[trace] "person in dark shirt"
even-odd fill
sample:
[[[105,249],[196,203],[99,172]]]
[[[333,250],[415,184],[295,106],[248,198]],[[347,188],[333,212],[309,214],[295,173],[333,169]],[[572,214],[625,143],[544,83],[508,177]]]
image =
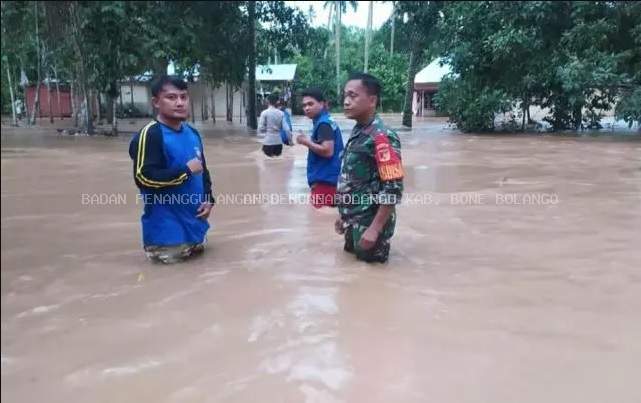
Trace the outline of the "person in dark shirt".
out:
[[[336,187],[341,168],[341,160],[343,148],[343,142],[340,129],[328,112],[324,96],[321,90],[316,88],[311,88],[302,92],[303,113],[313,121],[312,136],[307,136],[301,132],[297,137],[297,142],[305,146],[309,149],[307,165],[307,175],[308,183],[311,189],[311,200],[314,207],[319,208],[325,206],[335,206]]]

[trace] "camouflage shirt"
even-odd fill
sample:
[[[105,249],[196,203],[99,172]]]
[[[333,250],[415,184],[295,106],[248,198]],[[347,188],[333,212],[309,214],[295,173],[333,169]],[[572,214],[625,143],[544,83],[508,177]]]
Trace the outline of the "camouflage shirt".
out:
[[[380,204],[398,204],[401,200],[403,188],[403,170],[401,158],[401,144],[397,134],[386,127],[377,115],[372,122],[366,126],[356,125],[347,143],[343,156],[341,173],[337,188],[337,202],[341,217],[349,221],[362,217],[375,214]]]

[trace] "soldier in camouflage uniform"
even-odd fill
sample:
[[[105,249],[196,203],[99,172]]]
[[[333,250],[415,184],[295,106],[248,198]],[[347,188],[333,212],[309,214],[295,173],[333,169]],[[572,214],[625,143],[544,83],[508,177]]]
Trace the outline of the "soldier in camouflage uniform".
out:
[[[356,255],[358,259],[370,262],[387,262],[390,248],[390,240],[394,233],[396,218],[395,205],[401,202],[403,187],[403,171],[401,159],[401,145],[397,134],[386,127],[376,113],[376,108],[381,91],[379,82],[374,76],[358,73],[351,76],[346,84],[344,107],[346,116],[357,121],[344,152],[342,163],[342,168],[337,190],[337,200],[340,216],[336,223],[336,231],[345,236],[345,250]]]

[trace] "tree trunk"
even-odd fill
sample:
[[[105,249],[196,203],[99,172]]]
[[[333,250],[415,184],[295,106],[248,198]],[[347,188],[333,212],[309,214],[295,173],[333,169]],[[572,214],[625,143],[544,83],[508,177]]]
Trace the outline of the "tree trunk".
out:
[[[29,124],[28,120],[29,120],[28,106],[27,101],[27,87],[28,80],[26,74],[24,70],[24,66],[21,58],[19,56],[20,64],[20,85],[23,91],[22,94],[22,98],[23,102],[22,109],[18,118],[20,119],[25,118],[27,125]],[[27,81],[27,82],[24,82],[23,79]]]
[[[226,121],[229,121],[229,86],[227,82],[225,83],[226,99]]]
[[[79,116],[80,126],[78,127],[79,131],[83,131],[84,129],[86,132],[87,120],[87,103],[83,93],[82,95],[81,93],[80,103],[79,101]]]
[[[206,103],[206,96],[204,93],[201,97],[201,112],[201,121],[206,121],[206,110],[207,112]]]
[[[49,116],[50,124],[53,124],[54,122],[52,105],[51,94],[50,78],[48,75],[47,80],[47,97]]]
[[[327,27],[327,31],[331,31],[330,26],[331,28],[331,22],[333,17],[333,13],[335,5],[335,3],[333,3],[331,7],[330,5]],[[331,46],[331,36],[330,34],[330,38],[328,41],[327,47],[325,48],[323,56],[323,60],[326,60],[329,47]]]
[[[392,0],[392,32],[390,40],[390,56],[394,56],[394,31],[396,28],[396,2]],[[381,112],[383,112],[383,98],[381,95]],[[395,74],[396,70],[392,64],[392,73]]]
[[[211,103],[212,107],[211,111],[212,117],[212,123],[215,124],[216,122],[216,118],[215,99],[215,88],[212,87],[211,93],[210,98],[211,96]]]
[[[86,65],[85,55],[81,47],[80,26],[80,18],[78,15],[78,3],[70,2],[70,12],[71,16],[70,23],[72,31],[72,37],[78,69],[80,91],[85,109],[85,119],[83,123],[87,133],[91,135],[94,134],[93,125],[93,118],[91,109],[91,105],[89,101],[87,76],[85,67]]]
[[[76,100],[77,100],[76,95],[76,88],[74,87],[73,80],[72,80],[70,84],[70,96],[72,111],[72,118],[74,122],[74,127],[78,127],[79,124],[78,119],[78,110]]]
[[[96,91],[97,107],[97,124],[100,125],[101,123],[102,117],[101,106],[102,108],[100,92],[98,91]]]
[[[107,91],[106,96],[107,101],[105,105],[105,112],[106,124],[113,124],[113,112],[112,108],[113,108],[116,97],[114,97],[110,95],[112,93],[108,92]]]
[[[418,54],[421,50],[417,46],[413,46],[411,51],[408,69],[407,83],[402,120],[402,125],[411,128],[413,115],[412,106],[414,87],[414,81],[418,68],[420,58]]]
[[[39,32],[38,15],[38,3],[37,1],[34,2],[35,14],[34,12],[35,23],[35,27],[36,49],[37,61],[36,65],[37,75],[37,85],[33,108],[31,117],[30,122],[31,125],[35,125],[36,113],[39,109],[40,99],[39,101],[39,96],[41,80],[41,67],[40,44]]]
[[[230,108],[229,112],[229,116],[228,120],[229,122],[233,122],[233,118],[234,100],[234,88],[232,87],[230,87],[230,91],[229,93],[230,97],[229,104]]]
[[[526,122],[526,107],[525,103],[523,103],[522,110],[523,115],[522,118],[522,131],[525,132]]]
[[[367,24],[367,28],[365,42],[364,66],[364,72],[366,73],[368,72],[369,52],[370,43],[371,39],[372,23],[373,5],[373,1],[369,1],[368,17]]]
[[[574,122],[575,130],[581,130],[582,122],[582,113],[581,106],[579,106],[574,108],[573,118]]]
[[[256,60],[255,33],[256,16],[255,13],[255,2],[248,2],[249,20],[249,40],[252,47],[249,56],[247,97],[249,102],[247,110],[247,126],[253,130],[257,130],[256,97],[256,78],[255,80]]]
[[[105,93],[107,101],[105,106],[106,118],[108,124],[113,124],[114,108],[118,107],[117,106],[118,92],[117,94],[118,82],[114,81],[109,84],[108,91]]]
[[[167,60],[163,58],[164,59],[158,59],[154,64],[154,72],[156,77],[162,76],[167,74],[168,62]]]
[[[12,122],[13,126],[18,126],[17,118],[15,101],[12,80],[9,65],[7,62],[6,66],[6,69],[8,80],[10,95],[11,104],[12,112]]]
[[[112,106],[112,128],[111,133],[114,137],[118,135],[118,122],[116,113],[117,107],[117,99],[118,98],[114,97],[111,102]]]
[[[90,101],[90,95],[84,72],[84,67],[81,67],[80,88],[82,100],[81,106],[81,110],[83,126],[82,128],[85,129],[86,133],[92,135],[94,134],[93,125],[93,119]],[[81,66],[83,65],[83,62],[80,62]]]
[[[39,111],[40,100],[39,98],[41,82],[39,80],[36,86],[36,91],[34,99],[34,102],[32,106],[31,116],[29,120],[29,124],[31,125],[35,125],[36,121],[36,112]]]
[[[86,80],[84,86],[84,91],[85,117],[85,126],[87,134],[92,135],[94,134],[93,119],[93,114],[90,95],[90,91],[87,87]]]
[[[189,98],[190,102],[190,110],[192,123],[196,124],[195,123],[195,118],[194,105],[193,98],[191,97]]]
[[[53,67],[54,76],[56,81],[57,100],[58,110],[58,114],[61,121],[63,118],[61,105],[60,90],[59,82],[57,72],[57,68]]]
[[[335,27],[335,33],[336,65],[336,101],[339,106],[341,102],[341,90],[340,67],[340,45],[341,23],[341,12],[337,2],[335,2],[337,8],[335,11],[336,22]]]
[[[130,78],[130,96],[131,106],[133,110],[134,102],[134,87],[133,78]]]
[[[394,38],[395,34],[396,6],[396,1],[393,1],[393,8],[391,18],[391,34],[390,49],[390,53],[393,57],[394,51]]]
[[[242,97],[241,99],[240,108],[238,108],[238,123],[243,123],[243,112],[244,110],[246,114],[247,113],[247,109],[245,106],[245,91],[242,91],[240,92]]]
[[[229,123],[233,121],[233,89],[228,82],[227,84],[226,82],[227,96],[227,104],[226,119]]]

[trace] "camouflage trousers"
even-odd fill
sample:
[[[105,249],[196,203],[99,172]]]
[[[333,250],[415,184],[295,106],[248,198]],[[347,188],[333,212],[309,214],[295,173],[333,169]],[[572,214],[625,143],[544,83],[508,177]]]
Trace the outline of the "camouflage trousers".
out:
[[[166,246],[149,245],[144,247],[147,256],[152,262],[157,263],[171,264],[181,262],[204,252],[204,243],[199,244],[185,244]]]
[[[359,247],[359,243],[363,234],[373,221],[375,215],[371,215],[354,219],[347,220],[345,231],[345,242],[344,249],[346,252],[355,254],[358,259],[367,262],[376,262],[385,263],[388,259],[391,243],[391,239],[394,233],[396,218],[396,213],[393,212],[378,237],[375,244],[372,248],[365,250]]]

